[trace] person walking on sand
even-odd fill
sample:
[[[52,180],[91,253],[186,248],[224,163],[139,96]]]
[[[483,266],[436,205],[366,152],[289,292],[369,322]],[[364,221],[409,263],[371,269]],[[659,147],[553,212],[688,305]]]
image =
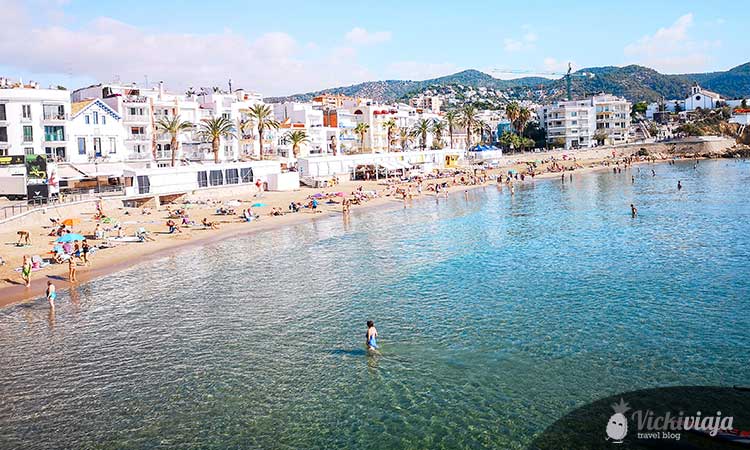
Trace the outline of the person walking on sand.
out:
[[[88,256],[90,248],[90,247],[87,240],[85,238],[82,242],[81,247],[81,254],[82,260],[86,266],[90,265],[89,264]]]
[[[51,309],[55,309],[55,302],[57,294],[56,293],[56,288],[54,284],[50,281],[48,280],[47,282],[46,297],[49,303]]]
[[[637,209],[633,204],[630,205],[631,209],[631,214],[632,218],[636,218],[638,214],[638,210]]]
[[[31,281],[32,264],[30,259],[27,254],[23,256],[23,261],[21,273],[26,287],[30,287]]]
[[[375,350],[379,348],[376,342],[376,338],[378,337],[378,333],[376,329],[372,320],[367,320],[366,344],[369,350]]]
[[[68,259],[69,271],[69,282],[75,282],[77,281],[76,274],[76,262],[75,262],[73,257],[72,256]]]

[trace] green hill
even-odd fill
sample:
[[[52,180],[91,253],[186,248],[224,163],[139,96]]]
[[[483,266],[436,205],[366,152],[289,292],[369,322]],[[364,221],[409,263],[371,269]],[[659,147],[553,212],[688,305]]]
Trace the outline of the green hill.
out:
[[[587,68],[577,71],[571,79],[573,97],[581,97],[600,92],[605,92],[624,97],[632,101],[655,101],[663,97],[670,99],[685,98],[692,84],[697,82],[707,89],[714,91],[727,98],[750,96],[750,62],[725,71],[706,73],[682,74],[662,74],[651,68],[635,65],[620,67],[610,66]],[[461,86],[469,88],[486,88],[494,90],[508,99],[526,99],[536,101],[548,101],[566,98],[566,79],[562,78],[554,80],[537,77],[526,77],[509,80],[501,80],[476,70],[467,70],[450,75],[422,81],[404,80],[390,80],[369,82],[283,97],[273,97],[265,100],[272,102],[285,101],[308,101],[316,95],[325,93],[372,98],[379,101],[390,102],[416,95],[425,90],[453,86]]]

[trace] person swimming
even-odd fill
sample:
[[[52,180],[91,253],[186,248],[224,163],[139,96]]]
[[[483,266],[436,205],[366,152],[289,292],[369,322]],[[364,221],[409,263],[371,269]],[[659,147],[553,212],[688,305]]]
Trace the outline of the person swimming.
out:
[[[376,339],[378,335],[377,331],[372,320],[368,320],[367,322],[366,343],[369,350],[374,350],[379,348],[376,342]]]

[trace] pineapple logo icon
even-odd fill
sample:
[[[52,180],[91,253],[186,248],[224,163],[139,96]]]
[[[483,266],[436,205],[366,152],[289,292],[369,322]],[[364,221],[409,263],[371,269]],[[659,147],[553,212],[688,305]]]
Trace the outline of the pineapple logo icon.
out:
[[[627,403],[621,398],[619,403],[615,403],[611,405],[615,413],[610,417],[607,423],[606,430],[608,438],[613,440],[613,443],[622,443],[624,438],[627,434],[628,428],[627,419],[624,414],[630,409]]]

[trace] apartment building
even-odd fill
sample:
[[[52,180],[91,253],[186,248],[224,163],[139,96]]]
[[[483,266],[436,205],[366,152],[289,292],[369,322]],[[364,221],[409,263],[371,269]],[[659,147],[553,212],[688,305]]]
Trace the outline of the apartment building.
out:
[[[62,89],[44,89],[33,83],[14,82],[0,77],[0,156],[17,155],[45,154],[57,160],[64,160],[68,154],[69,139],[67,126],[70,110],[70,92]]]
[[[598,144],[615,145],[627,142],[629,130],[631,122],[630,114],[632,106],[630,102],[623,98],[608,94],[600,94],[593,97],[596,113],[596,128],[595,137]]]
[[[540,123],[547,132],[547,143],[554,146],[562,146],[567,149],[571,149],[592,147],[599,144],[613,144],[626,142],[630,123],[630,104],[627,100],[607,94],[600,94],[589,98],[580,100],[562,101],[540,107],[537,111]]]
[[[121,162],[126,159],[124,142],[125,132],[122,122],[122,118],[116,111],[99,99],[93,99],[71,103],[71,117],[69,123],[69,133],[71,137],[71,150],[67,156],[66,161],[74,163],[105,162]]]
[[[442,105],[442,101],[439,96],[419,95],[416,97],[414,97],[409,100],[409,106],[426,112],[439,113]]]

